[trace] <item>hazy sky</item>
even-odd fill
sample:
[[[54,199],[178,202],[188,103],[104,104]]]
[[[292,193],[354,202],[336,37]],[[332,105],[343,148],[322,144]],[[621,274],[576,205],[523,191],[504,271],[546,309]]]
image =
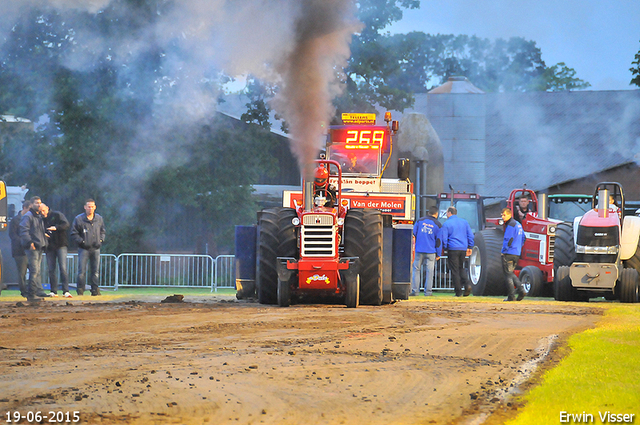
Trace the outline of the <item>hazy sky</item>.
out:
[[[403,20],[391,27],[391,32],[405,33],[411,31],[420,31],[433,34],[463,34],[492,39],[518,36],[536,42],[542,53],[542,58],[548,67],[562,61],[576,70],[576,76],[592,84],[591,90],[639,89],[635,86],[628,86],[632,76],[629,70],[636,54],[640,49],[640,0],[493,0],[489,1],[467,0],[421,0],[421,9],[405,11]]]

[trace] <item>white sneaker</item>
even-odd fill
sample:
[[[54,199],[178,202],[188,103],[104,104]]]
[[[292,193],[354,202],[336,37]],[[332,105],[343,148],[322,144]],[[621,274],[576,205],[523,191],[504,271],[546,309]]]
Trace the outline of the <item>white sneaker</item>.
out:
[[[58,297],[57,293],[51,292],[49,293],[49,297]]]
[[[68,292],[66,292],[62,295],[66,298],[73,298],[71,294]]]

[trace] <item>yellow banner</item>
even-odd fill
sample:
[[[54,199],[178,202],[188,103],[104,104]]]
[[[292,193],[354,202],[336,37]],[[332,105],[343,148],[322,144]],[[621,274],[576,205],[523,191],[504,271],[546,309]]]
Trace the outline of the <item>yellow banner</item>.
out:
[[[376,114],[372,113],[342,113],[342,118],[343,124],[375,124],[376,120]]]

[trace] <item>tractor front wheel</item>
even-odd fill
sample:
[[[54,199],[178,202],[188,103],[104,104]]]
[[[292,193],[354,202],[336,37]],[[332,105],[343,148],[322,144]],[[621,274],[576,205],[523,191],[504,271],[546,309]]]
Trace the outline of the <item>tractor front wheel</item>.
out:
[[[560,266],[557,270],[555,275],[554,288],[554,296],[557,301],[574,301],[578,300],[578,296],[577,291],[572,285],[570,275],[570,267],[566,266]]]
[[[346,290],[345,301],[346,307],[351,308],[356,308],[359,304],[360,282],[359,275],[354,275],[356,276],[346,279]]]
[[[544,277],[542,271],[538,268],[534,266],[525,266],[520,272],[519,278],[523,286],[529,297],[538,297],[543,295],[544,285]]]
[[[639,300],[639,294],[638,273],[635,269],[631,268],[625,268],[622,272],[620,279],[620,301],[624,303],[637,303]]]

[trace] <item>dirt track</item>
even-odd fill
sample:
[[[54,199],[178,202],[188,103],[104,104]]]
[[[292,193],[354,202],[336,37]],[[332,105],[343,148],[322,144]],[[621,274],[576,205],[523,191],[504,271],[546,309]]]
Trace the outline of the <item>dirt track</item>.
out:
[[[6,412],[80,412],[81,423],[209,424],[374,424],[483,423],[492,412],[503,411],[528,375],[533,361],[541,359],[546,351],[561,344],[568,335],[593,326],[602,310],[587,306],[525,301],[520,303],[478,302],[471,297],[460,301],[447,298],[398,302],[392,305],[351,309],[330,305],[302,305],[284,309],[221,297],[190,299],[178,304],[118,300],[95,303],[95,299],[47,300],[40,306],[16,306],[15,302],[0,302],[0,342],[2,358],[0,365],[0,411],[6,421]]]

